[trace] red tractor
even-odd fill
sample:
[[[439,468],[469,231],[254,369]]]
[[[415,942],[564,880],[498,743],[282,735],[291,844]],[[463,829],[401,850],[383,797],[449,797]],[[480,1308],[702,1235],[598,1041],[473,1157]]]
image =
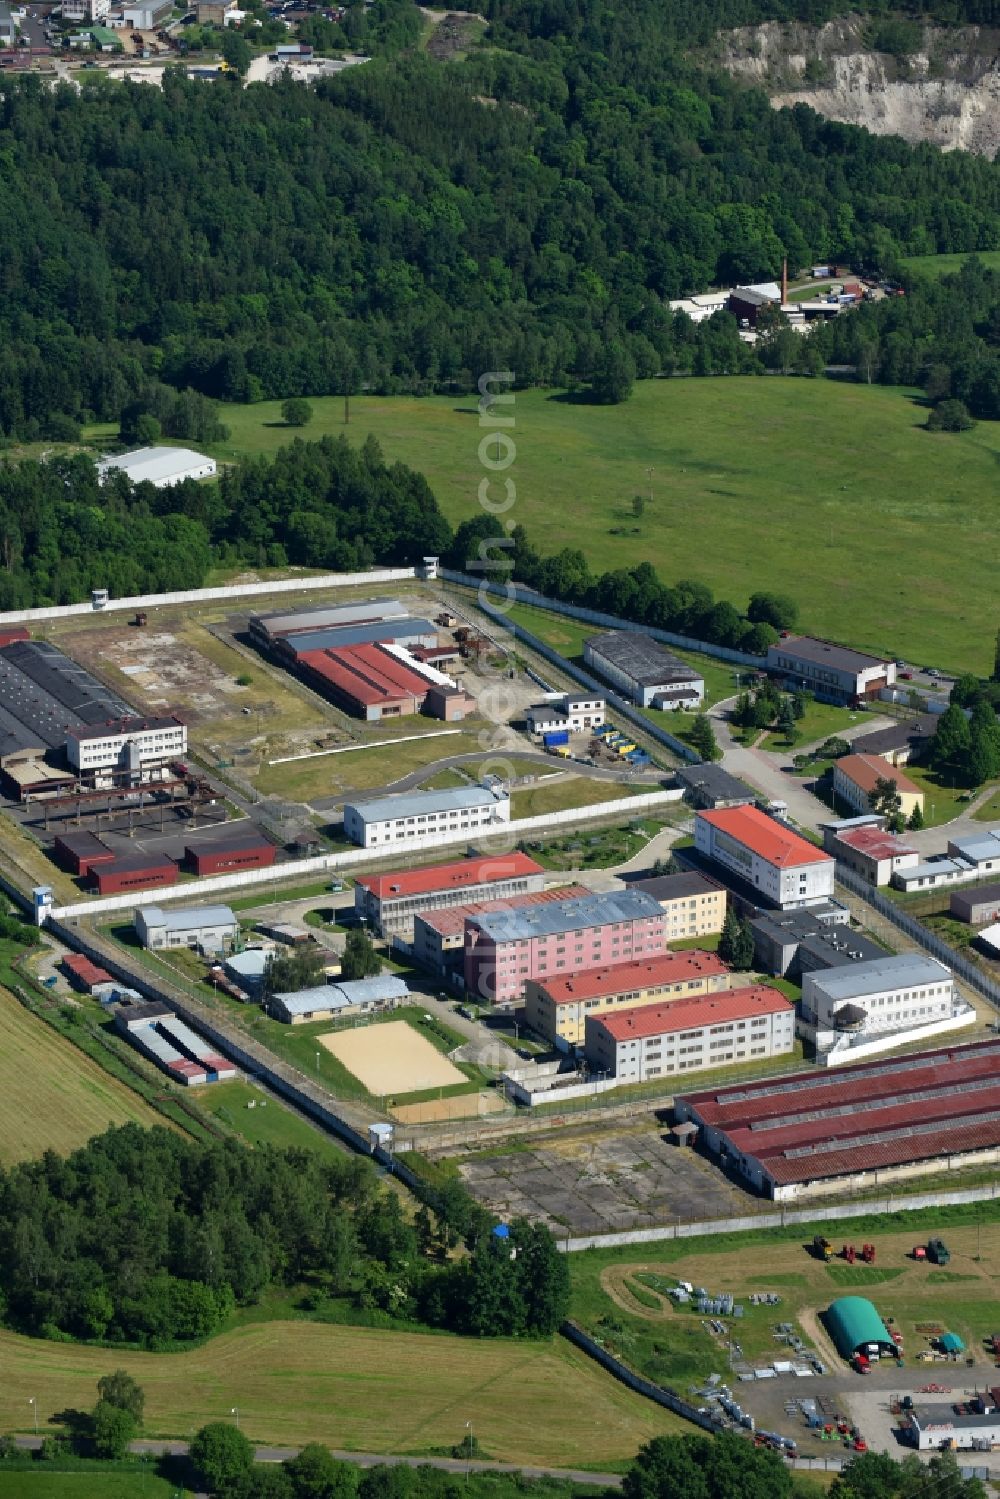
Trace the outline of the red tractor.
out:
[[[874,1264],[876,1259],[876,1251],[873,1243],[865,1243],[862,1248],[862,1259],[865,1264]]]
[[[845,1244],[842,1249],[841,1253],[844,1260],[850,1264],[854,1264],[856,1259],[856,1250],[853,1244]]]

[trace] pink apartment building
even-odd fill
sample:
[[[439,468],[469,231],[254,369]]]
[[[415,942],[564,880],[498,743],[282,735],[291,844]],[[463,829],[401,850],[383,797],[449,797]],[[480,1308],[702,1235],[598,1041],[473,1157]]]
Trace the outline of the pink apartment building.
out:
[[[593,894],[531,907],[500,910],[468,917],[465,924],[464,974],[467,993],[481,1002],[509,1004],[523,997],[527,981],[568,975],[587,969],[631,961],[662,952],[665,948],[666,913],[653,897],[643,892],[627,890],[602,894]]]

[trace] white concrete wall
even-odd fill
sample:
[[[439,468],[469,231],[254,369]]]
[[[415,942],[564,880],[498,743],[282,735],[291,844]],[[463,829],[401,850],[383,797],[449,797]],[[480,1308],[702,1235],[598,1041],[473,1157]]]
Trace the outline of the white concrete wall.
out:
[[[485,855],[491,854],[488,835],[471,840],[468,831],[402,841],[384,850],[353,849],[253,870],[239,871],[186,882],[177,886],[130,893],[51,908],[51,914],[59,919],[87,916],[103,917],[105,913],[180,900],[201,903],[204,897],[223,891],[248,890],[306,876],[360,869],[383,857],[395,860],[399,854],[436,848],[454,848],[475,841]],[[670,806],[683,799],[680,789],[645,793],[611,801],[512,821],[497,831],[503,845],[495,851],[508,852],[522,836],[605,819],[631,817]]]
[[[323,575],[274,581],[113,599],[96,612],[91,602],[0,613],[0,625],[28,625],[33,621],[99,613],[106,614],[140,608],[150,609],[165,605],[189,603],[196,604],[227,599],[236,599],[341,587],[364,586],[411,580],[418,576],[416,568],[376,569],[367,572]]]
[[[976,1022],[976,1010],[970,1005],[966,1011],[926,1025],[915,1025],[911,1030],[890,1032],[855,1046],[839,1048],[817,1054],[817,1063],[827,1067],[834,1067],[862,1061],[872,1056],[895,1049],[903,1045],[928,1042],[931,1038],[963,1029]]]

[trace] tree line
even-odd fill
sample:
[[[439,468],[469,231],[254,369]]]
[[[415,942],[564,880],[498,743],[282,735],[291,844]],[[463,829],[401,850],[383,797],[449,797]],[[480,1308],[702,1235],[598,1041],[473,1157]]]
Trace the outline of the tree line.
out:
[[[329,1161],[305,1150],[248,1149],[234,1140],[198,1146],[164,1129],[127,1125],[96,1137],[64,1160],[52,1152],[0,1174],[0,1315],[6,1325],[34,1336],[96,1340],[158,1349],[205,1338],[219,1330],[236,1306],[254,1305],[270,1287],[306,1285],[305,1304],[317,1311],[338,1298],[374,1316],[428,1324],[478,1336],[551,1334],[566,1315],[568,1270],[547,1229],[515,1219],[500,1236],[492,1219],[458,1183],[432,1195],[410,1223],[396,1195],[381,1188],[369,1162],[353,1157]],[[452,1252],[464,1241],[468,1253],[453,1259]]]
[[[775,112],[764,94],[700,63],[691,42],[714,27],[786,12],[809,18],[827,7],[812,0],[777,5],[691,0],[494,0],[490,42],[447,67],[406,49],[305,88],[290,82],[211,89],[168,68],[163,88],[46,85],[34,77],[0,79],[0,435],[28,439],[61,435],[67,422],[117,420],[139,398],[167,406],[160,387],[233,402],[368,390],[379,393],[471,390],[483,368],[514,368],[521,383],[616,387],[616,376],[761,367],[727,315],[697,328],[670,313],[669,299],[708,287],[777,276],[786,253],[792,267],[830,257],[888,269],[904,254],[974,251],[1000,244],[1000,167],[981,158],[913,146],[822,119],[805,106]],[[381,6],[371,24],[402,25],[400,6]]]

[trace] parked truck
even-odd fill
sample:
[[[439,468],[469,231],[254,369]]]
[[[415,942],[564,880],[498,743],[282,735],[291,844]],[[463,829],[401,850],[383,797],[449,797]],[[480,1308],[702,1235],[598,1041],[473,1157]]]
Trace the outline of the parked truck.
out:
[[[950,1260],[950,1252],[942,1239],[935,1238],[929,1240],[926,1247],[927,1258],[933,1263],[940,1266],[947,1265]]]

